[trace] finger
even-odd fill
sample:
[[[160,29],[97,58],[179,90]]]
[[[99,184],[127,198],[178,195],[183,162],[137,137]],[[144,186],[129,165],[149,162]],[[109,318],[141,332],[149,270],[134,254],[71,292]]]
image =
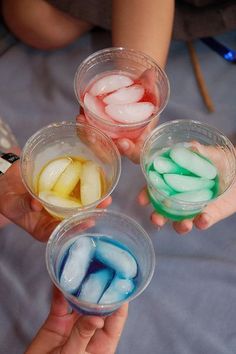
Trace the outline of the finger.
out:
[[[125,155],[128,158],[135,163],[139,163],[140,161],[140,152],[145,140],[155,126],[158,120],[158,118],[156,118],[151,121],[143,131],[141,135],[135,140],[137,141],[131,141],[133,140],[123,138],[121,139],[117,139],[116,143],[119,150],[121,154]]]
[[[140,148],[139,144],[136,144],[132,141],[131,140],[122,138],[117,140],[117,146],[121,154],[125,156],[135,163],[139,163],[140,159]]]
[[[94,336],[91,340],[88,347],[88,351],[90,354],[90,347],[93,353],[92,347],[93,349],[96,344],[96,347],[98,342],[103,343],[103,352],[112,354],[116,352],[116,348],[123,330],[128,314],[128,303],[123,304],[118,310],[114,312],[109,316],[105,317],[105,323],[102,331],[97,331]]]
[[[159,120],[159,117],[154,118],[151,122],[150,122],[145,131],[146,136],[155,128]]]
[[[86,119],[84,115],[85,114],[81,114],[76,116],[76,122],[78,123],[82,123],[80,124],[86,123]]]
[[[153,224],[153,225],[158,227],[161,228],[167,223],[168,219],[154,211],[151,215],[151,221]]]
[[[97,329],[99,329],[103,328],[104,324],[104,319],[100,317],[96,316],[81,316],[75,324],[71,332],[71,334],[69,338],[65,344],[63,348],[63,353],[72,354],[76,353],[77,354],[84,354],[86,350],[88,344]]]
[[[68,314],[68,304],[63,295],[54,285],[53,288],[53,294],[51,307],[50,312],[50,314],[56,316],[63,316]]]
[[[147,189],[148,188],[144,187],[139,194],[137,200],[138,198],[138,202],[141,206],[145,206],[149,204],[150,202],[147,191]]]
[[[110,196],[109,196],[96,207],[98,208],[107,208],[110,204],[111,206],[112,201],[112,197]]]
[[[194,219],[194,224],[198,229],[203,230],[207,229],[208,228],[218,221],[219,221],[224,217],[216,219],[216,215],[215,217],[210,214],[206,213],[208,212],[203,212]]]
[[[159,118],[157,117],[155,117],[145,128],[140,136],[139,136],[138,140],[140,144],[140,149],[141,147],[149,134],[150,134],[157,124]]]
[[[69,306],[62,293],[55,287],[53,287],[53,294],[51,307],[50,312],[46,321],[41,329],[42,334],[42,330],[47,332],[50,334],[51,341],[53,346],[55,346],[57,341],[65,341],[65,337],[69,336],[71,332],[74,325],[78,319],[78,314],[74,312],[69,311]]]
[[[193,227],[193,220],[191,219],[187,219],[179,222],[173,222],[173,227],[178,234],[183,235],[184,235],[191,231]]]
[[[216,223],[228,217],[236,212],[236,202],[235,204],[236,196],[236,186],[234,185],[227,193],[211,203],[205,208],[204,212],[198,215],[193,221],[195,226],[199,229],[204,230],[210,227]]]
[[[118,343],[128,316],[128,303],[125,303],[116,311],[105,319],[105,324],[103,329],[104,331],[111,340],[114,352]]]

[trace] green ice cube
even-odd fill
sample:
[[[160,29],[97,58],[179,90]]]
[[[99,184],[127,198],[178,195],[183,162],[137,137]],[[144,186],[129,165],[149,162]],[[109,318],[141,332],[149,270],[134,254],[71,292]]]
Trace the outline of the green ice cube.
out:
[[[196,175],[200,177],[208,178],[209,179],[213,179],[215,178],[217,174],[217,170],[215,166],[210,162],[206,159],[198,154],[186,148],[182,147],[175,147],[171,149],[170,154],[171,159],[177,164],[182,167],[186,169]]]
[[[149,176],[150,180],[154,187],[163,191],[168,195],[169,195],[173,193],[173,191],[165,182],[160,174],[155,171],[149,171]]]
[[[189,176],[174,174],[164,174],[163,177],[165,182],[173,189],[178,192],[195,191],[195,190],[206,189],[210,189],[214,187],[215,183],[213,180],[211,180],[204,178],[199,177]]]
[[[161,174],[168,173],[181,173],[182,169],[182,168],[177,165],[170,159],[166,157],[161,156],[157,156],[154,161],[153,164],[154,169],[159,173]]]
[[[176,199],[181,201],[192,202],[201,202],[210,200],[213,196],[213,191],[212,191],[208,189],[202,189],[202,190],[186,192],[182,193],[178,193],[172,196],[171,198]]]

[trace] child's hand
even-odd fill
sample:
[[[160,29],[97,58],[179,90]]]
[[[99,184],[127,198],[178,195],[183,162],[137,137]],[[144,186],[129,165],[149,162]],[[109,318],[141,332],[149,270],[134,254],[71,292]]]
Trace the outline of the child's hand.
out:
[[[16,161],[6,173],[0,177],[0,211],[3,215],[14,223],[21,227],[29,233],[35,238],[40,241],[46,241],[55,227],[60,222],[51,216],[44,210],[42,205],[29,194],[24,185],[21,179],[20,172],[19,161]],[[112,199],[109,195],[103,202],[98,205],[98,208],[106,208],[112,203]]]
[[[116,140],[115,142],[121,154],[125,156],[135,163],[139,163],[140,161],[140,153],[145,140],[147,136],[154,128],[156,126],[157,120],[153,120],[144,130],[140,136],[136,139],[135,140],[131,140],[126,138],[121,138]]]
[[[111,315],[106,318],[102,317],[80,315],[74,312],[68,314],[68,305],[62,294],[55,287],[51,310],[48,317],[29,347],[25,354],[35,354],[64,353],[71,354],[78,353],[83,354],[90,353],[103,354],[101,353],[114,354],[128,314],[128,304],[125,304]]]
[[[231,189],[225,193],[226,194],[209,204],[204,210],[204,211],[192,219],[187,219],[177,222],[177,221],[172,223],[173,227],[177,233],[181,234],[185,234],[191,231],[194,226],[200,230],[204,230],[210,227],[216,223],[231,215],[236,212],[236,181]],[[151,222],[156,226],[160,228],[164,226],[168,219],[154,211],[151,215]],[[140,205],[145,206],[149,204],[149,201],[146,189],[145,187],[140,193],[138,197],[138,201]]]
[[[204,211],[192,219],[187,219],[177,222],[177,221],[172,223],[173,227],[177,233],[181,234],[185,234],[191,231],[194,226],[201,230],[205,230],[211,226],[236,212],[236,181],[229,191],[228,191],[222,196],[218,199],[210,203],[204,210]],[[160,228],[164,226],[168,219],[154,211],[151,215],[151,222],[156,226]],[[139,194],[138,199],[139,205],[145,206],[150,203],[148,197],[146,187]]]

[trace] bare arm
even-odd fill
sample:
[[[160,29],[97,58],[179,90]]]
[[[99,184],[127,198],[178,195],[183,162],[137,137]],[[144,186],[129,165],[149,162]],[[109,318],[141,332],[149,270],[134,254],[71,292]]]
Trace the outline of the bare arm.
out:
[[[143,51],[157,61],[160,67],[164,68],[166,62],[172,30],[174,11],[174,0],[113,0],[112,23],[112,37],[114,46],[121,46]]]

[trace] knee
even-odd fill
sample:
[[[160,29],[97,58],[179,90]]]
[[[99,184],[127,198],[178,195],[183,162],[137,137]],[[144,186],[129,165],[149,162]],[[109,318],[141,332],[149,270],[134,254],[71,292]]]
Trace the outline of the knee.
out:
[[[36,48],[46,50],[54,49],[62,47],[74,41],[81,33],[81,27],[79,21],[70,17],[47,3],[43,0],[2,0],[2,13],[6,24],[13,33],[17,37],[25,43]]]

